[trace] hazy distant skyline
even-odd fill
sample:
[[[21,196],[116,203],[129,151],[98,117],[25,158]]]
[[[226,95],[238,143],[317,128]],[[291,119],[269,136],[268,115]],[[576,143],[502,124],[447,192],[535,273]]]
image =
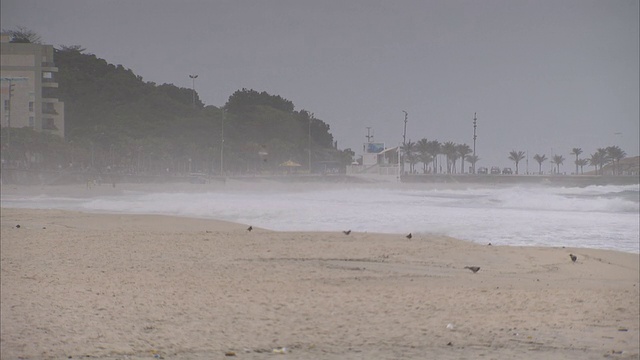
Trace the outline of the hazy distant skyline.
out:
[[[74,0],[1,0],[0,11],[3,30],[23,26],[41,35],[43,43],[55,45],[80,45],[110,63],[122,65],[148,81],[192,88],[190,74],[197,74],[195,88],[204,104],[222,106],[234,91],[246,88],[281,96],[293,102],[297,110],[306,109],[328,124],[340,149],[349,148],[360,154],[368,126],[373,129],[375,140],[390,146],[401,144],[405,109],[408,113],[407,140],[416,141],[423,138],[473,145],[473,114],[477,112],[478,122],[476,150],[481,159],[477,166],[513,166],[507,157],[510,150],[529,151],[529,171],[537,171],[533,154],[562,155],[567,159],[561,169],[569,174],[574,168],[571,147],[581,147],[585,158],[598,148],[617,144],[631,156],[639,155],[640,120],[639,59],[639,2],[630,0],[594,1],[585,0],[389,1],[307,1],[285,0],[262,1]],[[552,168],[548,160],[542,168]]]

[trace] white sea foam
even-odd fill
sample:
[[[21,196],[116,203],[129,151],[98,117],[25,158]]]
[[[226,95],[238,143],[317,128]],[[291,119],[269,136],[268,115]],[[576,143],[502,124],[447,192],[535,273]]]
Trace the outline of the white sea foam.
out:
[[[490,187],[458,189],[425,189],[418,186],[356,187],[316,186],[312,189],[234,189],[230,187],[219,191],[176,193],[129,193],[125,195],[88,198],[22,197],[2,197],[2,206],[17,207],[55,208],[90,211],[145,214],[162,214],[228,220],[281,231],[339,231],[349,229],[358,232],[406,233],[442,234],[481,243],[512,245],[563,246],[611,249],[639,253],[639,190],[637,185],[627,186],[594,186],[583,188],[569,188],[534,186]]]

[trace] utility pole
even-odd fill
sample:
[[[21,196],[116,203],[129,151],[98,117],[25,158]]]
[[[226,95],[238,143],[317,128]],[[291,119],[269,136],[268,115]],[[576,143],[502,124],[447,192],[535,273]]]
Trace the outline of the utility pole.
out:
[[[477,137],[476,133],[477,123],[477,117],[475,111],[474,113],[473,126],[474,130],[473,137],[473,155],[475,161],[476,158],[476,141]],[[473,166],[473,171],[474,175],[476,173],[476,169],[475,166],[476,162],[474,161]]]
[[[11,113],[12,95],[15,84],[13,84],[13,79],[9,78],[8,80],[9,86],[9,90],[7,112],[7,147],[10,147],[10,140],[11,120]]]
[[[371,127],[366,127],[367,131],[367,135],[365,137],[367,138],[367,142],[370,143],[373,141],[374,136],[375,135],[371,134]]]
[[[311,114],[309,118],[308,129],[308,171],[310,175],[311,173],[311,124],[313,116],[313,114]]]
[[[222,114],[221,133],[221,152],[220,156],[221,160],[220,169],[221,176],[225,175],[224,174],[224,168],[223,164],[224,160],[224,126],[225,114],[226,110],[222,108]]]
[[[189,75],[189,76],[192,80],[192,105],[195,109],[195,79],[199,76],[197,75]]]
[[[402,111],[404,114],[404,122],[403,141],[403,145],[401,161],[401,170],[402,170],[401,174],[404,174],[404,152],[406,148],[406,131],[408,119],[408,114],[406,111],[402,110]]]
[[[8,87],[8,101],[6,110],[7,126],[7,146],[10,146],[10,137],[11,121],[11,117],[12,99],[15,86],[15,83],[20,82],[27,82],[29,78],[25,77],[2,77],[0,80],[3,82],[8,82],[9,86]]]

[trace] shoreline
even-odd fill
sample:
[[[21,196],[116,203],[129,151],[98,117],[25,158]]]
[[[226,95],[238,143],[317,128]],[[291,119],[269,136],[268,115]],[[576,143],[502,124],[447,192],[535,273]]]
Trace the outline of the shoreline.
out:
[[[177,194],[184,194],[192,199],[194,194],[210,194],[216,198],[220,194],[240,194],[245,191],[260,194],[268,193],[305,194],[311,189],[327,191],[352,189],[360,192],[369,190],[434,191],[435,197],[439,191],[472,191],[484,189],[498,194],[503,190],[527,190],[528,186],[535,190],[548,191],[533,184],[514,188],[505,185],[483,186],[477,189],[466,184],[360,184],[349,187],[338,184],[314,184],[311,188],[309,184],[286,184],[274,182],[260,184],[239,182],[229,182],[225,184],[121,184],[115,187],[105,184],[88,187],[84,185],[60,185],[50,186],[6,185],[2,187],[0,194],[0,206],[18,208],[54,208],[89,212],[99,214],[163,214],[191,218],[216,220],[215,213],[221,221],[237,221],[260,226],[269,227],[269,223],[257,221],[252,217],[230,216],[222,209],[218,209],[219,213],[196,211],[162,211],[162,204],[152,208],[125,207],[130,211],[122,211],[112,206],[87,206],[95,209],[85,209],[84,204],[92,204],[92,199],[107,199],[111,196],[113,201],[124,200],[129,196],[144,196],[150,194],[166,194],[170,197]],[[539,238],[536,233],[525,234],[521,239],[494,237],[490,231],[480,235],[433,230],[433,228],[408,226],[391,228],[373,225],[356,227],[352,230],[380,232],[384,234],[417,233],[424,235],[449,235],[465,241],[482,244],[491,242],[495,245],[560,247],[567,246],[615,250],[636,254],[639,253],[637,239],[626,237],[615,243],[609,243],[602,239],[598,241],[582,241],[578,238],[550,241],[543,230]],[[316,231],[324,229],[311,226],[290,226],[277,221],[271,223],[272,231]],[[627,222],[633,214],[623,213]],[[332,225],[332,231],[344,230]],[[344,228],[356,226],[352,224],[345,224]],[[615,187],[608,191],[618,191]],[[263,209],[264,213],[269,213],[268,209]],[[240,208],[234,211],[242,212]]]
[[[232,352],[239,359],[267,359],[282,347],[295,359],[425,358],[566,359],[634,359],[640,354],[639,255],[608,250],[480,245],[446,237],[417,235],[411,239],[391,234],[316,232],[279,232],[255,228],[249,233],[245,225],[211,220],[155,215],[98,214],[69,211],[1,208],[1,257],[1,358],[60,358],[89,356],[100,359],[153,359],[155,355],[175,359],[221,358]],[[479,273],[473,273],[464,266],[481,266]],[[579,256],[574,264],[569,257],[569,252]]]

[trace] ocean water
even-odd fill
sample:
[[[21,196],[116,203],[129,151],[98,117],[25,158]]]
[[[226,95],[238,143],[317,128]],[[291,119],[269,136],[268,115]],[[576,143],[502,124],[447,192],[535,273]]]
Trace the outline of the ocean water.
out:
[[[638,185],[622,186],[591,186],[582,188],[543,186],[500,186],[439,188],[402,184],[368,185],[339,185],[317,184],[302,186],[236,186],[230,184],[221,188],[198,191],[195,184],[186,192],[129,191],[117,196],[79,197],[22,196],[2,195],[1,207],[64,209],[97,212],[144,214],[162,214],[215,219],[237,222],[279,231],[340,231],[350,229],[357,232],[440,234],[484,244],[505,245],[582,247],[617,250],[634,253],[640,252],[640,189]]]

